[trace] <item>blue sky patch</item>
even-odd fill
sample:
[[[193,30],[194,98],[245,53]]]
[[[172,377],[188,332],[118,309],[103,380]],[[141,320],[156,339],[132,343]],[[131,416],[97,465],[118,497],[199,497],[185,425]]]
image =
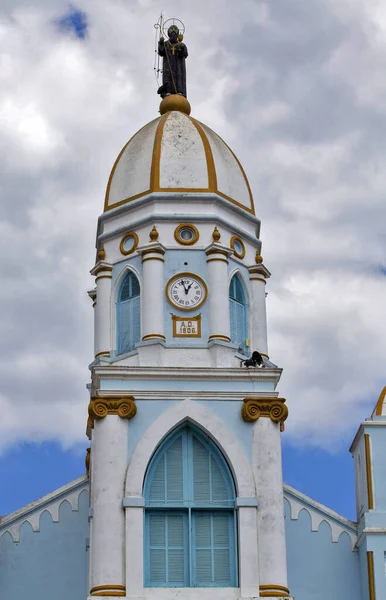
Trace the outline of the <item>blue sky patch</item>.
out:
[[[68,12],[60,18],[56,20],[56,24],[59,30],[65,33],[70,33],[75,34],[76,37],[80,39],[85,39],[87,35],[88,25],[87,14],[76,8],[74,6],[70,6]]]

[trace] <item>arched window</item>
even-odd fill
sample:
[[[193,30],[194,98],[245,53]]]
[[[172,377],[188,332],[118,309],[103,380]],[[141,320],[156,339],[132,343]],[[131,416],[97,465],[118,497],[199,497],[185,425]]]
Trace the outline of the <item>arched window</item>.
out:
[[[246,344],[248,335],[247,324],[247,306],[245,294],[241,280],[237,274],[233,276],[230,285],[229,295],[230,303],[230,322],[231,342],[238,345],[238,347],[245,352],[247,348]]]
[[[135,344],[140,341],[140,286],[137,278],[132,272],[128,272],[124,278],[118,293],[117,312],[117,338],[118,354],[129,352],[135,349]]]
[[[186,425],[170,435],[153,456],[147,472],[144,491],[145,499],[145,585],[149,587],[233,587],[237,585],[235,529],[235,488],[229,469],[223,457],[208,437]]]

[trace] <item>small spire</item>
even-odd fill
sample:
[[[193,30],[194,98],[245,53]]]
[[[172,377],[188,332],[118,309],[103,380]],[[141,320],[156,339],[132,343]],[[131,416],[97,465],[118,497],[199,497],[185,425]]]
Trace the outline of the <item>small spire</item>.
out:
[[[259,264],[263,263],[263,258],[259,252],[260,251],[256,251],[256,253],[255,260],[257,264]]]
[[[102,246],[98,253],[98,259],[102,261],[105,259],[106,252],[105,254],[104,246]]]
[[[216,243],[218,243],[221,237],[221,235],[219,231],[218,230],[217,225],[214,229],[212,234],[213,240]]]
[[[149,235],[150,235],[150,239],[152,242],[156,242],[159,236],[159,234],[157,230],[155,225],[154,225]]]

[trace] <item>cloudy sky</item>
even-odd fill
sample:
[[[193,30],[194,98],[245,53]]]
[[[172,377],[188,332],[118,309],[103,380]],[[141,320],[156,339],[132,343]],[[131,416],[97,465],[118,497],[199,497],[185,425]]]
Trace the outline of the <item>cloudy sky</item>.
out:
[[[369,415],[385,382],[386,337],[385,306],[386,290],[385,225],[386,9],[382,0],[217,0],[186,3],[162,0],[163,15],[184,20],[188,49],[188,92],[193,115],[215,129],[237,153],[250,179],[258,215],[262,220],[263,257],[273,276],[267,289],[270,357],[285,370],[279,390],[291,409],[284,439],[284,463],[287,482],[353,518],[352,464],[347,449],[360,421]],[[88,270],[93,266],[96,222],[103,208],[104,192],[110,169],[120,149],[138,128],[158,115],[158,100],[153,69],[155,24],[162,6],[153,0],[80,0],[71,5],[61,0],[2,0],[0,8],[0,244],[1,248],[0,337],[2,359],[0,365],[0,475],[9,483],[0,515],[14,509],[83,473],[88,368],[93,356],[92,307],[86,292],[93,284]]]

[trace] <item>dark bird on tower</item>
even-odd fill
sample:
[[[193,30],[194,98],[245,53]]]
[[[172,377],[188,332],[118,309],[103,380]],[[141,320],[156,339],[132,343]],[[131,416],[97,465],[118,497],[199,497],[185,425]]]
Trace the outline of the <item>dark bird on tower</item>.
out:
[[[265,367],[263,358],[261,354],[257,351],[254,351],[249,359],[243,360],[240,362],[240,366],[244,366],[248,368],[251,367],[257,367],[261,368]]]

